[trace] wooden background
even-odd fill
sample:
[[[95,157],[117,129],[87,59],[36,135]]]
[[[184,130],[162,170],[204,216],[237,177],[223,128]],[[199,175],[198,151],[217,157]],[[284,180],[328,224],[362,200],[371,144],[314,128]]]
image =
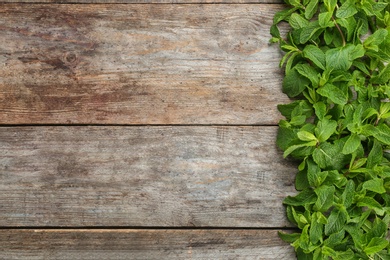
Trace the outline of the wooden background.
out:
[[[269,44],[269,30],[274,13],[283,7],[278,0],[263,1],[245,0],[151,0],[89,0],[57,1],[45,0],[1,1],[0,8],[0,259],[288,259],[295,259],[293,249],[277,237],[277,231],[292,229],[286,219],[282,199],[294,193],[295,164],[284,160],[275,143],[279,115],[275,105],[289,101],[281,92],[282,73],[278,67],[281,54],[277,47]]]

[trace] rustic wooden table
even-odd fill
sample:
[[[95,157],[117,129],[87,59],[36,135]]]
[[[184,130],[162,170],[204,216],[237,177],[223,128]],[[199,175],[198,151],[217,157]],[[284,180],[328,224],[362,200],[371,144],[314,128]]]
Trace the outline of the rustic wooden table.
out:
[[[120,0],[116,1],[84,0],[56,1],[42,0],[1,1],[0,9],[0,259],[284,259],[295,259],[293,249],[278,238],[277,231],[292,228],[286,219],[282,202],[284,197],[294,193],[295,165],[283,159],[274,144],[279,116],[275,105],[289,101],[280,91],[282,74],[278,66],[281,55],[277,47],[269,44],[269,30],[274,13],[283,7],[276,1],[202,1],[184,0],[176,1]]]

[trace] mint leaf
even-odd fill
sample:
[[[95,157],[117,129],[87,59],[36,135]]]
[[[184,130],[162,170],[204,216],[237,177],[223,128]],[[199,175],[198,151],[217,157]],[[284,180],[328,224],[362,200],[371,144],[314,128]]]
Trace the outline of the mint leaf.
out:
[[[292,196],[288,196],[288,197],[284,199],[283,203],[287,205],[296,206],[301,206],[313,204],[316,202],[317,198],[317,197],[314,191],[310,189],[305,189],[297,195],[293,197]]]
[[[303,50],[303,56],[311,61],[317,66],[321,69],[325,70],[325,55],[323,51],[317,47],[313,45],[307,45]]]
[[[322,96],[329,98],[333,103],[337,104],[344,105],[347,103],[348,99],[347,93],[345,93],[337,87],[329,83],[327,83],[322,87],[317,89],[317,93],[321,95]]]
[[[287,94],[290,97],[295,97],[302,93],[302,92],[310,83],[310,81],[305,77],[299,74],[297,70],[293,69],[289,71],[289,72],[285,77],[283,81],[283,92]]]
[[[356,7],[355,6],[356,1],[354,0],[346,0],[336,12],[336,17],[341,18],[348,18],[352,16],[358,12]]]
[[[337,126],[337,122],[333,120],[330,120],[326,118],[322,119],[324,120],[319,121],[316,128],[315,129],[315,133],[319,141],[319,142],[323,142],[329,139],[332,134],[335,133]]]
[[[334,209],[331,213],[328,218],[328,222],[325,226],[325,235],[329,236],[330,235],[341,231],[342,230],[344,225],[347,220],[347,216],[345,212],[341,211],[338,209]]]
[[[317,195],[318,198],[313,208],[316,211],[322,212],[326,212],[333,204],[333,198],[335,190],[335,187],[333,186],[327,186],[323,185],[314,190]]]
[[[378,252],[387,247],[389,243],[390,242],[383,238],[378,238],[376,237],[372,239],[367,246],[367,247],[364,248],[364,252],[369,255],[372,255]]]
[[[371,180],[369,180],[363,183],[363,188],[377,193],[382,194],[386,192],[385,187],[384,189],[384,184],[383,179],[375,178]]]
[[[361,142],[360,137],[356,134],[352,134],[347,140],[343,148],[342,153],[345,154],[350,154],[354,152],[358,149],[361,144]]]

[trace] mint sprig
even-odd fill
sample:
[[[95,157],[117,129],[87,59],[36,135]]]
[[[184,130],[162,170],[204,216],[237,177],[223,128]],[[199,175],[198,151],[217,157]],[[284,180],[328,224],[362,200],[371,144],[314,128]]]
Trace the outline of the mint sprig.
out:
[[[282,89],[292,99],[292,103],[279,105],[278,109],[285,118],[279,122],[277,144],[284,152],[284,156],[295,158],[299,163],[296,179],[296,188],[299,192],[296,196],[284,198],[288,219],[299,228],[300,232],[291,234],[280,233],[280,237],[295,248],[298,260],[305,259],[379,259],[390,259],[390,246],[388,237],[390,220],[390,44],[390,0],[286,0],[287,8],[275,14],[271,32],[273,43],[278,43],[284,55],[280,63],[285,72]],[[289,27],[288,32],[284,35],[278,29],[282,26]]]

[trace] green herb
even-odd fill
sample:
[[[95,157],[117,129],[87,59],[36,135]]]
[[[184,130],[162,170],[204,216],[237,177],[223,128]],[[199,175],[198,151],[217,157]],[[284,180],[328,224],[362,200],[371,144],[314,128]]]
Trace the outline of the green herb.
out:
[[[299,163],[296,183],[297,195],[285,198],[288,219],[299,228],[300,232],[291,234],[280,233],[280,237],[295,248],[298,259],[371,259],[386,260],[390,259],[390,245],[388,239],[390,219],[390,43],[390,9],[389,0],[286,0],[288,8],[275,14],[273,24],[271,28],[272,42],[279,44],[284,53],[280,64],[284,69],[283,92],[293,99],[290,104],[279,105],[278,109],[285,118],[279,122],[278,145],[284,152],[284,156],[295,158]]]

